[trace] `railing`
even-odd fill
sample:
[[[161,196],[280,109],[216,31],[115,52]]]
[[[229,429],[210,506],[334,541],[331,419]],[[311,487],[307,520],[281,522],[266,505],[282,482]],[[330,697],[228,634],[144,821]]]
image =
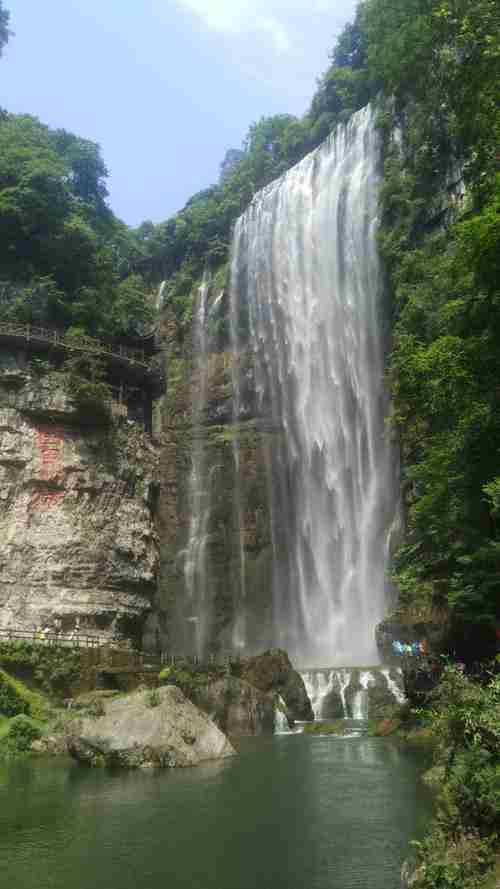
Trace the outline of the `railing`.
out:
[[[204,659],[191,655],[182,655],[165,652],[151,653],[135,649],[106,640],[101,637],[87,634],[76,630],[68,634],[42,629],[31,631],[0,629],[0,643],[24,641],[30,644],[69,647],[76,649],[89,649],[98,650],[102,655],[103,663],[111,668],[115,666],[132,669],[159,670],[167,666],[173,667],[182,665],[203,668],[209,668],[215,666],[228,667],[232,664],[239,664],[242,658],[237,654],[230,654],[210,655]]]
[[[68,635],[45,630],[27,631],[21,631],[5,629],[0,629],[0,642],[12,642],[23,641],[35,644],[41,644],[69,646],[78,648],[82,647],[89,648],[97,648],[103,645],[103,640],[99,637],[74,632]]]
[[[151,359],[146,357],[144,350],[116,344],[110,344],[85,336],[72,337],[58,331],[28,324],[19,324],[12,322],[1,322],[0,327],[0,335],[15,338],[22,338],[28,342],[33,341],[68,350],[107,356],[138,365],[150,371],[153,367]]]

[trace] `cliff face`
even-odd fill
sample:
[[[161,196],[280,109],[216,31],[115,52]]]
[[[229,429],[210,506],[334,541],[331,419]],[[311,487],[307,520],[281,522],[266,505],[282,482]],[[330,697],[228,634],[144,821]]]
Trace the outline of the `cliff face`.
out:
[[[253,382],[249,371],[245,413],[236,425],[233,421],[232,354],[222,337],[213,337],[210,342],[206,366],[206,397],[200,423],[193,425],[192,405],[201,384],[196,347],[191,336],[182,337],[172,310],[168,306],[164,312],[162,333],[166,354],[166,393],[161,406],[162,451],[160,460],[161,496],[159,506],[158,527],[161,543],[161,566],[155,621],[151,622],[146,640],[149,647],[160,634],[163,647],[177,654],[196,651],[197,622],[202,617],[206,626],[209,648],[230,651],[238,649],[238,622],[247,619],[247,645],[257,651],[270,646],[266,634],[271,625],[272,550],[267,504],[265,450],[273,433],[261,430],[252,405],[255,400]],[[193,463],[192,459],[193,429],[203,449],[205,489],[202,507],[204,528],[193,529]],[[240,471],[236,482],[234,443],[236,436],[239,441]],[[196,593],[197,573],[203,563],[203,595]],[[193,559],[194,582],[189,589],[187,560]],[[213,287],[207,304],[213,305],[218,296]],[[237,505],[237,484],[244,509],[240,514]],[[193,540],[197,533],[203,549],[202,554]],[[200,600],[206,615],[198,615]],[[244,542],[245,555],[242,567],[241,547]]]
[[[153,516],[156,497],[157,450],[139,426],[131,422],[94,425],[90,416],[83,425],[73,404],[64,393],[58,374],[37,375],[21,353],[2,352],[0,364],[0,629],[31,631],[40,625],[54,628],[56,619],[60,619],[63,633],[71,633],[79,622],[81,631],[103,638],[138,639],[153,599],[158,563],[158,548]]]

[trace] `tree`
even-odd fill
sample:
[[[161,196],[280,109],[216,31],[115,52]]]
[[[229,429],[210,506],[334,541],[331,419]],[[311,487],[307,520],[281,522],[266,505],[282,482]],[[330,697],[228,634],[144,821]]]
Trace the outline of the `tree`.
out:
[[[10,31],[8,27],[10,19],[10,14],[3,6],[2,0],[0,0],[0,57],[2,54],[2,52],[5,46],[8,42],[12,32]]]

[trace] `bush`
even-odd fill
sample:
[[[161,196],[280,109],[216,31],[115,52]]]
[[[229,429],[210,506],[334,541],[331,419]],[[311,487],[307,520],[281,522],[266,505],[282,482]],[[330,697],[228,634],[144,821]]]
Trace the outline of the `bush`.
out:
[[[16,689],[0,671],[0,714],[9,717],[14,717],[20,714],[31,715],[31,708],[29,702],[23,699]]]
[[[30,718],[23,713],[14,717],[11,722],[7,733],[4,739],[3,744],[9,754],[28,752],[33,741],[41,738],[41,731],[38,725]]]
[[[445,669],[442,679],[431,695],[432,710],[424,714],[428,728],[438,742],[435,755],[435,772],[442,776],[440,791],[437,800],[437,813],[434,825],[422,843],[415,844],[418,850],[416,889],[479,889],[483,884],[483,877],[493,860],[493,856],[498,847],[498,839],[500,828],[500,766],[498,755],[500,736],[500,679],[487,674],[481,682],[468,677],[456,666],[450,665]]]
[[[415,889],[479,889],[483,884],[483,876],[493,861],[490,841],[481,838],[474,832],[462,832],[452,837],[438,827],[428,835],[422,843],[415,843],[422,863],[418,869],[418,878],[415,884]]]
[[[31,675],[36,682],[40,684],[45,691],[59,695],[68,693],[72,684],[78,677],[81,667],[80,656],[78,652],[62,646],[52,646],[20,641],[16,642],[0,642],[0,664],[5,665],[10,672],[18,672]]]

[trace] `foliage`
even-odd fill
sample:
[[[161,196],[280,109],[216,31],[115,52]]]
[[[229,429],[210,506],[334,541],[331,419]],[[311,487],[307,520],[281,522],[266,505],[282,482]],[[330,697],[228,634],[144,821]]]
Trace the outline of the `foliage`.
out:
[[[493,648],[499,592],[500,545],[496,517],[500,418],[497,381],[500,368],[499,315],[500,180],[498,176],[500,33],[497,4],[485,0],[473,6],[471,0],[397,0],[389,7],[381,0],[365,0],[361,17],[368,69],[387,94],[396,96],[380,117],[387,147],[382,191],[383,223],[380,241],[392,289],[393,345],[389,374],[403,457],[407,535],[397,561],[396,574],[403,606],[448,609],[456,638],[473,659],[475,646]],[[395,143],[391,134],[398,125],[403,138]]]
[[[494,853],[498,845],[498,832],[500,828],[500,767],[498,756],[500,741],[500,677],[492,673],[481,682],[472,680],[455,666],[448,666],[437,688],[433,693],[431,710],[426,715],[426,721],[438,741],[436,764],[441,777],[436,819],[424,841],[416,844],[418,859],[416,886],[420,889],[474,889],[481,886],[484,875],[492,863]]]
[[[7,733],[3,736],[0,751],[8,755],[12,755],[29,752],[32,742],[41,737],[41,730],[38,724],[28,716],[23,714],[19,714],[10,721]]]
[[[111,387],[105,382],[106,370],[104,360],[90,351],[77,351],[81,348],[92,350],[93,342],[80,331],[74,331],[73,336],[75,344],[75,352],[65,360],[61,370],[57,373],[61,380],[63,388],[74,403],[82,419],[89,418],[93,423],[98,422],[106,423],[110,420],[109,405],[111,398]]]
[[[193,665],[179,663],[179,665],[163,668],[158,677],[160,684],[177,685],[188,698],[198,689],[201,688],[211,681],[226,674],[225,668],[215,664],[207,666],[194,667]]]
[[[29,702],[20,694],[4,672],[0,670],[0,714],[8,717],[12,717],[22,713],[27,715],[31,715],[31,707]]]
[[[12,33],[9,30],[9,25],[10,15],[8,11],[4,8],[3,4],[0,0],[0,56]]]
[[[2,112],[0,116],[0,296],[4,317],[59,327],[80,325],[93,335],[141,333],[152,317],[146,286],[139,272],[131,273],[132,265],[141,255],[140,245],[130,230],[113,215],[106,202],[107,193],[105,182],[107,171],[97,145],[63,130],[52,130],[33,117]]]
[[[317,721],[305,724],[303,730],[304,734],[319,735],[335,735],[342,736],[348,733],[349,731],[345,724],[345,720],[340,719],[333,721]]]
[[[473,832],[462,832],[452,837],[444,830],[437,828],[418,844],[419,857],[424,863],[417,869],[418,879],[415,884],[416,889],[482,889],[485,873],[492,862],[491,844]]]
[[[79,653],[69,647],[31,643],[31,642],[16,641],[16,642],[0,642],[0,664],[8,668],[10,672],[18,672],[31,676],[45,691],[58,695],[66,693],[78,677],[80,673],[81,666]]]

